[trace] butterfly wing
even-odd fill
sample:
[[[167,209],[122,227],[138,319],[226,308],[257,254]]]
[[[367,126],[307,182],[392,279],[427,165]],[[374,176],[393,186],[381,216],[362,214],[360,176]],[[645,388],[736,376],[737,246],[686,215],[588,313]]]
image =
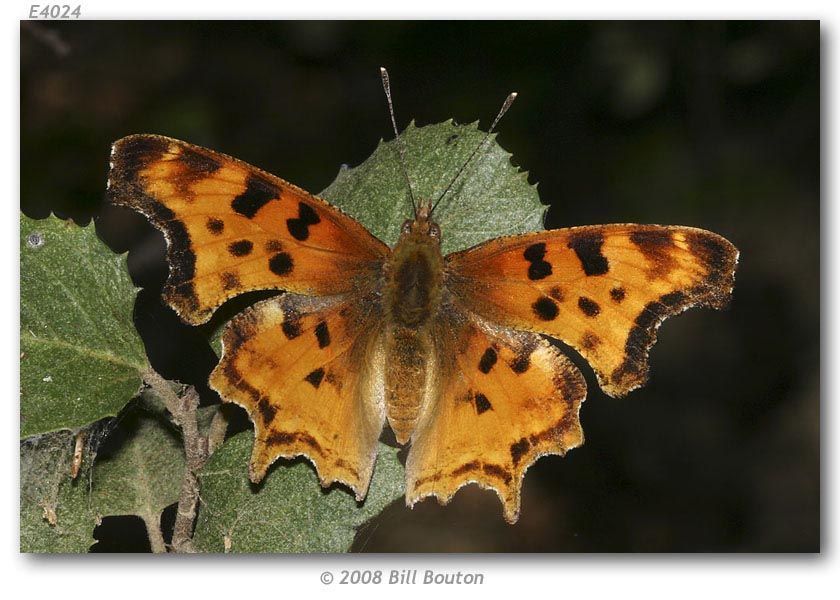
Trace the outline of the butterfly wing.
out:
[[[371,477],[378,440],[384,423],[382,370],[384,362],[377,344],[380,321],[377,302],[330,298],[313,298],[288,293],[258,303],[233,319],[223,334],[223,358],[210,376],[210,384],[221,396],[244,407],[255,425],[255,440],[250,467],[250,478],[256,483],[264,477],[269,466],[279,457],[290,458],[303,455],[313,461],[323,486],[339,481],[351,487],[359,500],[364,499]]]
[[[438,367],[437,392],[434,406],[428,407],[414,434],[406,465],[406,503],[412,505],[424,497],[434,495],[445,504],[462,485],[474,482],[497,493],[502,502],[506,520],[512,524],[519,518],[521,481],[526,470],[539,457],[548,454],[562,454],[584,442],[578,414],[586,393],[585,380],[572,362],[537,334],[500,328],[450,306],[442,312],[435,327]]]
[[[656,330],[664,319],[698,304],[721,309],[730,299],[739,252],[729,241],[709,231],[686,227],[619,224],[579,227],[500,238],[446,257],[447,285],[459,305],[493,322],[519,329],[547,334],[561,340],[578,350],[591,364],[604,391],[613,396],[621,396],[645,383],[648,370],[648,353],[656,338]]]
[[[194,325],[207,321],[218,306],[231,297],[251,290],[282,289],[307,295],[340,294],[356,289],[375,274],[390,250],[359,223],[322,200],[278,178],[228,156],[162,136],[136,135],[121,139],[113,145],[108,194],[114,203],[132,208],[146,215],[166,236],[170,271],[163,297],[184,320]]]

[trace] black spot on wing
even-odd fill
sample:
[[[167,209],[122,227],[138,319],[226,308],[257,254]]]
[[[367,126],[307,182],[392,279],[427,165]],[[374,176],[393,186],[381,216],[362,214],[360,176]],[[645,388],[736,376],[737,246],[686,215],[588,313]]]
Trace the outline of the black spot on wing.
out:
[[[315,329],[315,335],[318,342],[319,348],[323,349],[324,348],[330,345],[331,341],[330,337],[330,333],[326,321],[321,320],[318,324]]]
[[[510,452],[513,464],[516,465],[520,462],[522,458],[529,449],[531,445],[528,439],[522,438],[510,446]]]
[[[610,295],[612,299],[615,303],[620,303],[624,300],[626,296],[626,290],[622,287],[615,287],[610,290]]]
[[[488,399],[484,394],[480,392],[476,392],[474,396],[474,404],[478,415],[482,414],[488,410],[492,409],[492,405],[490,403]]]
[[[485,374],[489,373],[497,361],[497,353],[492,347],[488,347],[485,351],[480,360],[478,367],[481,372]]]
[[[579,232],[572,235],[567,245],[571,249],[575,252],[581,264],[585,274],[588,276],[603,275],[609,271],[609,266],[608,261],[601,251],[604,241],[603,235],[598,232]]]
[[[263,420],[264,425],[272,422],[275,417],[277,412],[277,408],[271,404],[268,398],[263,396],[259,400],[257,404],[257,408]]]
[[[298,217],[293,219],[287,219],[287,227],[291,236],[300,241],[305,241],[309,236],[309,227],[316,224],[320,223],[320,218],[312,207],[303,202],[299,202],[299,210]]]
[[[281,328],[286,338],[289,340],[295,339],[301,335],[300,319],[297,315],[290,313],[285,315],[284,316],[284,320],[281,326]]]
[[[272,256],[269,260],[269,269],[275,274],[279,276],[285,276],[293,270],[294,264],[292,258],[288,253],[281,252]]]
[[[524,258],[529,261],[528,274],[529,279],[534,280],[540,280],[545,278],[552,274],[552,265],[548,262],[544,260],[546,253],[546,243],[537,243],[531,245],[526,248],[523,254]]]
[[[184,164],[194,177],[197,178],[210,175],[221,168],[221,163],[212,157],[191,149],[183,148],[182,152],[179,157],[179,161]]]
[[[646,226],[630,233],[629,239],[643,254],[649,265],[648,278],[665,278],[677,265],[672,253],[674,248],[672,232],[662,226]]]
[[[272,199],[279,198],[281,194],[281,190],[275,186],[252,174],[247,177],[245,190],[233,200],[231,205],[233,210],[249,219],[254,217],[259,210]]]
[[[530,354],[526,353],[521,353],[516,355],[516,356],[510,365],[511,368],[515,373],[520,374],[527,372],[530,367]]]
[[[220,235],[224,230],[224,222],[220,219],[211,217],[206,220],[206,227],[209,232],[214,235]]]
[[[324,377],[325,373],[323,368],[318,368],[309,373],[304,379],[309,383],[315,388],[318,389]]]
[[[238,277],[235,273],[229,272],[223,272],[220,277],[221,277],[222,285],[223,289],[227,291],[240,287],[240,281]]]
[[[530,367],[530,357],[536,348],[538,343],[532,341],[525,343],[522,347],[517,350],[514,358],[510,365],[511,368],[515,373],[520,374],[527,372]]]
[[[556,318],[559,312],[557,304],[550,298],[543,296],[532,304],[532,309],[535,315],[542,320],[546,321],[550,321]]]
[[[593,332],[587,332],[582,336],[580,344],[582,348],[590,351],[595,349],[601,343],[601,339]]]
[[[251,253],[253,247],[253,243],[249,240],[244,239],[232,242],[228,245],[228,252],[232,255],[236,257],[242,257],[246,256]]]
[[[601,311],[600,307],[596,301],[584,296],[580,296],[578,302],[578,306],[583,313],[588,317],[594,317],[598,315]]]

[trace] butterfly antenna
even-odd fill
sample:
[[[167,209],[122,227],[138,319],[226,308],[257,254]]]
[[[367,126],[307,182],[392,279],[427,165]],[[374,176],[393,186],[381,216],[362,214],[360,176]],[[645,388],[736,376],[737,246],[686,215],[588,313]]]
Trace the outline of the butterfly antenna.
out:
[[[417,205],[413,193],[413,189],[406,165],[405,152],[405,148],[403,139],[399,134],[396,123],[392,100],[389,75],[387,71],[384,67],[380,67],[380,71],[383,85],[388,105],[390,116],[395,136],[401,167],[408,189],[415,217],[417,214]]]
[[[458,179],[472,160],[489,139],[491,134],[502,117],[508,110],[517,96],[517,92],[513,92],[508,95],[501,108],[481,142],[476,147],[449,183],[443,192],[436,201],[432,207],[431,212],[433,212],[436,207]]]

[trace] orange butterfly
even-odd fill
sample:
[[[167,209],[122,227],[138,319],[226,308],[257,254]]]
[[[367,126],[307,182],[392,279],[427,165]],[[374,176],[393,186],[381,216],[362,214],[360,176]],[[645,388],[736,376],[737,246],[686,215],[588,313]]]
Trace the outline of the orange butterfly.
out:
[[[528,467],[543,454],[562,454],[584,442],[578,413],[587,390],[579,369],[541,335],[553,336],[573,347],[591,364],[605,393],[621,396],[646,382],[648,353],[662,320],[697,304],[722,308],[731,296],[738,253],[731,243],[714,233],[689,227],[623,224],[579,227],[503,237],[443,257],[431,201],[421,201],[392,249],[339,209],[279,178],[230,157],[173,139],[152,135],[132,135],[114,143],[108,192],[113,202],[142,212],[166,236],[170,270],[164,300],[189,324],[203,324],[228,298],[253,290],[285,290],[283,294],[257,303],[231,320],[223,335],[223,355],[209,382],[222,398],[246,408],[257,432],[250,467],[250,478],[258,483],[278,457],[306,456],[315,466],[322,484],[346,483],[362,501],[370,483],[378,441],[386,419],[400,444],[412,443],[406,466],[406,502],[410,506],[428,495],[445,504],[461,486],[474,482],[499,494],[508,523],[519,519],[521,482]],[[390,106],[390,92],[385,71],[382,76]],[[510,105],[511,95],[493,125]]]

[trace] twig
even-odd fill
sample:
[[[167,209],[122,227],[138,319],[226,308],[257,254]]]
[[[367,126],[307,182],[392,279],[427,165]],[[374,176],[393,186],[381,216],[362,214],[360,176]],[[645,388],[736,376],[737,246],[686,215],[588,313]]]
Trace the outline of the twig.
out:
[[[224,441],[228,424],[227,417],[221,408],[213,415],[208,433],[208,458]]]
[[[145,517],[143,519],[145,524],[150,544],[151,550],[154,553],[166,553],[167,551],[166,545],[161,532],[159,524]]]
[[[80,430],[75,437],[73,460],[70,474],[72,479],[76,479],[80,471],[83,458],[83,454],[87,433],[85,430]]]
[[[199,396],[194,387],[190,386],[180,395],[174,392],[167,381],[154,371],[149,371],[144,377],[145,381],[163,401],[174,420],[181,427],[185,450],[186,466],[180,492],[171,545],[173,552],[190,553],[196,552],[192,539],[199,497],[199,483],[197,475],[212,452],[223,441],[227,426],[227,422],[220,410],[214,415],[207,437],[203,436],[198,429],[197,410],[199,403]]]
[[[173,531],[172,546],[176,552],[194,552],[192,545],[192,533],[197,510],[198,496],[198,482],[197,473],[205,463],[208,455],[208,446],[207,439],[199,433],[197,419],[198,395],[194,388],[190,387],[182,397],[175,411],[170,410],[181,427],[184,441],[186,458],[186,468],[180,494],[176,518]]]

